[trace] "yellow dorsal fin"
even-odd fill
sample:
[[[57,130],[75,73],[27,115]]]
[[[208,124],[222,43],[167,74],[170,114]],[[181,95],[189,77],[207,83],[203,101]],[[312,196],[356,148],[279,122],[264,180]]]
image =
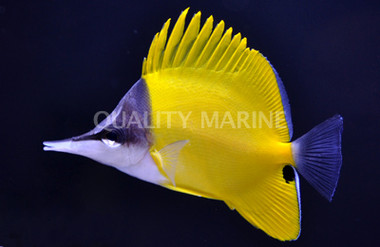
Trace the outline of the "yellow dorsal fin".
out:
[[[224,21],[220,21],[213,31],[213,17],[211,16],[207,19],[200,32],[200,26],[201,12],[196,13],[191,20],[187,28],[185,30],[185,21],[189,8],[187,8],[180,15],[169,37],[168,36],[168,30],[170,23],[170,19],[166,22],[160,32],[156,34],[152,42],[148,55],[143,64],[142,76],[167,69],[182,67],[190,68],[203,67],[209,70],[223,70],[232,71],[240,68],[247,57],[249,53],[253,53],[257,51],[248,49],[245,51],[247,42],[245,38],[241,39],[241,33],[237,34],[231,40],[232,34],[232,28],[230,28],[223,34],[225,26]],[[237,62],[241,63],[239,66]]]
[[[260,95],[265,102],[265,110],[271,113],[276,120],[275,124],[280,127],[275,130],[281,141],[287,142],[291,139],[292,133],[292,128],[290,110],[287,97],[281,81],[277,74],[268,61],[263,55],[256,50],[248,48],[246,38],[242,38],[240,33],[232,37],[232,28],[228,28],[225,32],[225,25],[224,21],[220,21],[213,30],[213,16],[208,17],[200,31],[201,12],[196,13],[191,20],[186,29],[185,22],[189,7],[182,12],[173,28],[172,32],[168,35],[168,30],[170,23],[170,18],[164,25],[161,31],[154,36],[147,58],[143,60],[142,78],[146,79],[151,75],[155,74],[161,78],[168,70],[174,76],[173,72],[184,79],[191,74],[197,73],[201,76],[207,74],[211,76],[211,71],[218,72],[218,76],[225,78],[229,76],[230,80],[217,80],[221,83],[234,84],[234,90],[239,92],[241,96],[249,100],[254,100],[254,95]],[[192,72],[184,74],[180,72],[191,69]]]

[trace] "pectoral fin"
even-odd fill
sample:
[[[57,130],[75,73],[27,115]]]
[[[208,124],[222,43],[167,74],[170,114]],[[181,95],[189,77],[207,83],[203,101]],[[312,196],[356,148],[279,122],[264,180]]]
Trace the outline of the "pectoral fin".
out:
[[[188,143],[188,140],[182,140],[167,145],[158,152],[162,163],[162,167],[163,171],[164,171],[174,187],[176,186],[175,181],[176,165],[177,167],[180,152],[184,146]]]

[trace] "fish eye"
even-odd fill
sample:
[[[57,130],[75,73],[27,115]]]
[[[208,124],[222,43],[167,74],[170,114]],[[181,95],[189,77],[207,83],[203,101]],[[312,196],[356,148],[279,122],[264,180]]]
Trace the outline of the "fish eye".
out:
[[[101,140],[103,143],[111,147],[117,147],[121,145],[122,145],[123,139],[123,135],[122,130],[115,129],[113,130],[108,132],[104,134],[104,136]]]
[[[115,141],[115,143],[118,139],[118,133],[117,135],[116,131],[110,131],[112,132],[108,132],[105,136],[107,137],[105,138],[111,141]]]

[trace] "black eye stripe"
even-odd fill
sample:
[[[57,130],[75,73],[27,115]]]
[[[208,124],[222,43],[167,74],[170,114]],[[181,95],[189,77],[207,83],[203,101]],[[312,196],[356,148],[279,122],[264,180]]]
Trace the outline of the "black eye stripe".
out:
[[[105,136],[108,140],[115,141],[117,142],[119,138],[118,139],[118,134],[114,131],[113,131],[106,133]]]
[[[127,141],[127,134],[125,130],[123,129],[119,129],[115,128],[110,130],[105,129],[100,133],[99,138],[100,139],[107,139],[111,141],[115,141],[115,142],[123,144],[124,143]]]
[[[118,143],[123,144],[127,143],[128,144],[134,144],[144,137],[145,133],[144,130],[141,134],[138,130],[140,129],[126,128],[112,128],[109,127],[105,128],[101,131],[95,134],[89,135],[84,135],[72,138],[73,141],[92,140],[98,140],[100,141],[104,139],[117,142]]]
[[[72,138],[73,141],[92,140],[96,140],[101,141],[105,139],[117,142],[117,143],[130,145],[131,144],[145,143],[149,141],[147,133],[148,133],[146,129],[138,128],[116,128],[112,126],[107,126],[99,132],[95,134],[87,134],[80,136]]]

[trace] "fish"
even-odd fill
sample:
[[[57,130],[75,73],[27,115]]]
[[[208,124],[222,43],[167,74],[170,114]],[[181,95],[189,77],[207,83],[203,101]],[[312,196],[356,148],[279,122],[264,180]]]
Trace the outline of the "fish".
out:
[[[223,201],[231,210],[235,210],[252,225],[274,238],[283,241],[297,240],[301,231],[300,173],[324,198],[331,201],[337,186],[342,163],[341,138],[343,127],[343,118],[338,114],[324,121],[299,138],[294,140],[290,106],[283,82],[270,62],[257,50],[247,47],[247,40],[239,33],[233,35],[233,28],[225,29],[225,21],[221,21],[214,27],[214,19],[211,15],[201,26],[201,11],[195,13],[187,26],[185,21],[190,8],[186,8],[180,15],[170,32],[171,19],[167,20],[160,31],[154,37],[149,49],[147,57],[143,60],[141,76],[120,101],[112,113],[87,133],[63,140],[43,142],[45,151],[56,151],[84,156],[103,164],[113,167],[129,175],[171,190],[205,198]]]

